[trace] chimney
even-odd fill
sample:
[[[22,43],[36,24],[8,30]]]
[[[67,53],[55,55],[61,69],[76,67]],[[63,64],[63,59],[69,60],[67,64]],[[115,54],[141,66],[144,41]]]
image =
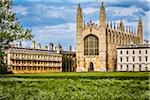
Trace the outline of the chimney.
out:
[[[56,52],[59,53],[61,53],[62,49],[62,45],[61,47],[60,42],[56,48]]]
[[[69,51],[72,51],[72,46],[70,45],[69,47]]]
[[[32,41],[32,49],[35,49],[35,41]]]
[[[56,48],[56,52],[59,53],[61,53],[61,51],[58,45]]]
[[[49,50],[53,51],[53,47],[54,47],[53,43],[50,43],[49,46]]]
[[[45,50],[48,50],[48,46],[46,44],[45,46]]]
[[[41,49],[41,44],[39,42],[38,45],[37,49]]]
[[[19,45],[19,47],[22,48],[22,44],[20,40]]]

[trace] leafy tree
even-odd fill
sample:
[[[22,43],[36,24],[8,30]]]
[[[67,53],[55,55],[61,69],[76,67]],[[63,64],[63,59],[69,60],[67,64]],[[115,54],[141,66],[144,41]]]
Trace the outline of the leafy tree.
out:
[[[4,51],[9,48],[11,47],[11,45],[14,41],[23,40],[31,40],[33,37],[32,33],[31,35],[31,30],[25,29],[23,29],[15,15],[16,14],[12,12],[12,1],[10,0],[0,0],[0,65],[1,69],[5,69],[1,67],[4,67],[5,66],[4,62],[4,58],[5,54]],[[2,70],[1,71],[2,73]]]

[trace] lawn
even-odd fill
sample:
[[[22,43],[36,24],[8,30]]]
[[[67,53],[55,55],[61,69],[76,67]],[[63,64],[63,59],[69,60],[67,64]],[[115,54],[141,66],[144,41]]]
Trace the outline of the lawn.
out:
[[[74,79],[85,78],[95,79],[110,78],[122,78],[120,79],[128,78],[126,79],[131,78],[140,78],[140,79],[144,78],[149,79],[150,72],[77,72],[79,73],[75,72],[60,72],[56,73],[51,73],[35,74],[4,74],[0,76],[5,77],[11,77],[26,78],[56,78],[54,79],[59,78],[57,79],[63,78],[61,79],[67,78],[71,79],[76,78]]]
[[[17,74],[1,75],[0,82],[0,99],[9,100],[149,100],[150,96],[149,81],[149,72],[141,72],[136,73],[126,72],[118,72],[120,73],[112,72],[105,72],[101,73],[97,72],[95,73],[90,72],[92,73],[58,73],[36,74]],[[93,78],[93,77],[97,77],[98,78]]]

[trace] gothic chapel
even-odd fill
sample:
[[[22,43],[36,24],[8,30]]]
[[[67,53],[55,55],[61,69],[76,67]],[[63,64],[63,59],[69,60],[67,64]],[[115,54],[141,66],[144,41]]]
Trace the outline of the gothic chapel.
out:
[[[126,27],[125,29],[122,19],[120,20],[120,24],[115,25],[117,24],[112,25],[112,23],[108,24],[106,24],[106,14],[105,9],[103,1],[102,4],[100,8],[99,17],[99,25],[96,24],[92,22],[91,21],[86,24],[83,24],[83,15],[81,7],[79,3],[77,10],[76,23],[76,50],[77,68],[77,72],[83,71],[87,72],[88,71],[114,71],[116,67],[117,59],[117,54],[116,56],[117,50],[117,46],[122,45],[126,45],[135,44],[139,45],[142,44],[143,40],[142,23],[141,17],[139,20],[137,32],[129,27]]]

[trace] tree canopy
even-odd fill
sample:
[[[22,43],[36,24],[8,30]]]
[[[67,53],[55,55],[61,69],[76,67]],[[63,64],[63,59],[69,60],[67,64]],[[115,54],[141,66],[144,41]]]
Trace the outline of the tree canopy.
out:
[[[5,50],[11,47],[11,43],[15,42],[13,41],[24,40],[30,40],[34,37],[33,36],[31,32],[31,30],[27,29],[23,29],[23,28],[20,24],[17,18],[16,17],[15,13],[13,13],[12,8],[12,0],[0,0],[0,67],[4,66],[3,65],[4,51]]]

